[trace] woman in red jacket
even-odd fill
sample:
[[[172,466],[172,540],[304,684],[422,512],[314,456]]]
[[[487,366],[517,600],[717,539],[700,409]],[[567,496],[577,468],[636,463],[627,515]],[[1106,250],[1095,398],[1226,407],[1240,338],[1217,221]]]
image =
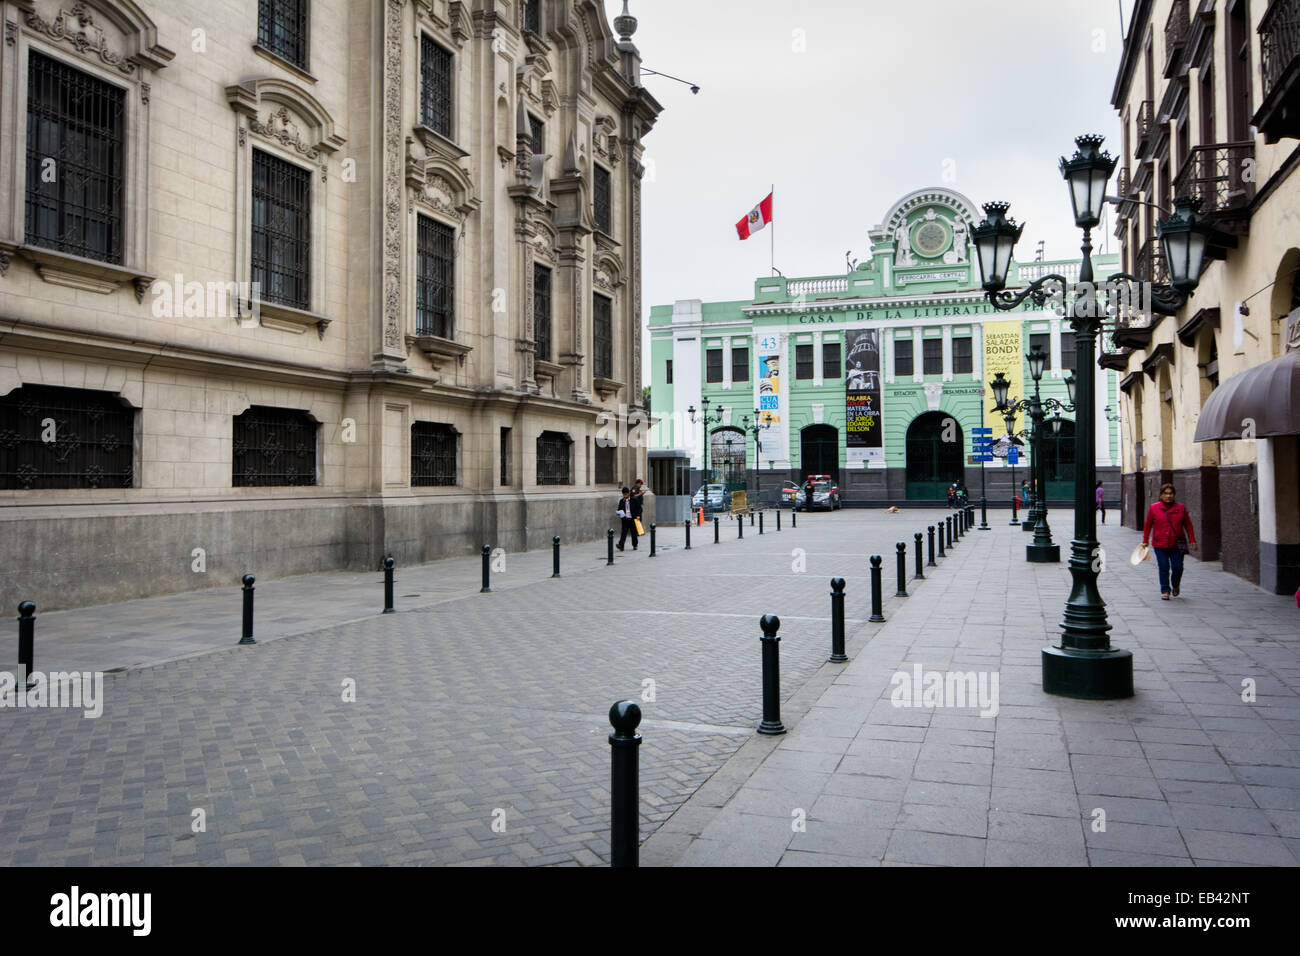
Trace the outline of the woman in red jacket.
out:
[[[1172,583],[1172,596],[1178,596],[1183,567],[1184,548],[1197,549],[1192,521],[1185,506],[1175,501],[1175,490],[1173,484],[1165,484],[1161,487],[1160,500],[1151,505],[1146,516],[1143,532],[1143,545],[1150,543],[1156,552],[1162,599],[1169,601]],[[1180,547],[1180,539],[1186,543]]]

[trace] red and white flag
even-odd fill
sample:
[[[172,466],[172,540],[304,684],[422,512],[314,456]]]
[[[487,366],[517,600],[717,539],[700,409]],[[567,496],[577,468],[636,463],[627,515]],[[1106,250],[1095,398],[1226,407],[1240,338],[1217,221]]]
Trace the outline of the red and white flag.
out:
[[[773,197],[770,192],[761,202],[736,224],[736,229],[741,240],[747,239],[756,232],[760,231],[773,221],[772,206]]]

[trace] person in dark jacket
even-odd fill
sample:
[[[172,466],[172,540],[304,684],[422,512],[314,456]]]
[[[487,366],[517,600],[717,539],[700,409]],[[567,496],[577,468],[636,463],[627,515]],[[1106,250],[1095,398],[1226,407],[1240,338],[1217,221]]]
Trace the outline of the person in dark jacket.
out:
[[[809,478],[804,485],[805,505],[805,509],[808,513],[812,513],[815,488],[813,481]]]
[[[635,480],[631,492],[632,514],[633,519],[638,519],[643,517],[644,502],[644,496],[645,492],[643,480],[639,478]]]
[[[625,486],[621,489],[622,495],[618,505],[617,514],[621,521],[621,536],[616,548],[623,552],[627,536],[631,533],[633,550],[636,551],[638,539],[633,514],[633,500],[631,496],[631,489]]]
[[[1167,483],[1161,486],[1160,499],[1151,505],[1146,515],[1143,532],[1143,545],[1150,543],[1156,552],[1162,599],[1169,600],[1171,596],[1178,596],[1183,572],[1184,551],[1179,542],[1185,540],[1185,547],[1193,551],[1197,549],[1192,522],[1185,506],[1175,500],[1176,494],[1174,485]]]

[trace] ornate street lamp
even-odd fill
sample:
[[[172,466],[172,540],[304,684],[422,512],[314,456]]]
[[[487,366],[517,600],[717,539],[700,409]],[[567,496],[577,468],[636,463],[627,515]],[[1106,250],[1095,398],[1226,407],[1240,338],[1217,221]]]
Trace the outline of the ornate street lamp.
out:
[[[755,407],[753,415],[753,425],[749,415],[743,417],[743,426],[748,433],[752,433],[755,441],[755,465],[756,495],[761,501],[761,444],[760,433],[770,427],[770,421],[763,420],[759,409]]]
[[[1005,289],[1013,245],[1023,229],[1006,219],[1006,203],[990,203],[984,207],[987,217],[973,232],[984,288],[991,304],[999,311],[1013,310],[1030,297],[1040,306],[1051,294],[1069,303],[1071,323],[1075,332],[1077,380],[1071,402],[1077,407],[1076,438],[1075,526],[1069,565],[1073,583],[1065,608],[1059,645],[1042,648],[1043,690],[1049,693],[1085,699],[1111,699],[1133,696],[1132,653],[1111,647],[1106,609],[1097,585],[1100,566],[1093,493],[1096,477],[1095,438],[1096,340],[1105,318],[1114,313],[1116,295],[1149,304],[1152,311],[1174,315],[1195,288],[1211,228],[1195,214],[1194,205],[1180,200],[1175,215],[1157,226],[1175,285],[1158,285],[1121,272],[1109,277],[1105,285],[1110,301],[1105,309],[1099,307],[1091,257],[1091,230],[1099,223],[1106,185],[1117,161],[1099,149],[1104,141],[1101,136],[1082,136],[1075,139],[1077,150],[1072,159],[1061,158],[1060,170],[1068,184],[1076,225],[1083,231],[1082,260],[1077,284],[1060,275],[1046,275],[1016,292]]]
[[[702,399],[702,415],[697,419],[697,409],[692,405],[688,407],[688,413],[692,424],[699,424],[702,420],[704,427],[703,467],[705,489],[704,493],[706,510],[708,506],[708,486],[710,482],[709,461],[709,424],[720,424],[724,416],[725,407],[719,407],[711,416],[709,410],[710,399],[705,395]]]

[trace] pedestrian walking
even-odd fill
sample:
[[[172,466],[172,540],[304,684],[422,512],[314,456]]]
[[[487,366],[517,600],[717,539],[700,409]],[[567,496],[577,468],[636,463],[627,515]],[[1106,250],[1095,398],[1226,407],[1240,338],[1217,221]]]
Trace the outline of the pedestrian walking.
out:
[[[1021,489],[1022,493],[1021,497],[1025,505],[1033,505],[1033,493],[1029,479],[1026,479],[1022,481]]]
[[[951,483],[947,491],[947,500],[949,508],[955,508],[956,502],[956,488]]]
[[[622,495],[618,507],[617,514],[621,521],[621,534],[617,547],[620,552],[624,550],[627,537],[631,533],[633,550],[636,551],[638,539],[633,512],[631,489],[625,486],[621,489]]]
[[[1095,496],[1096,510],[1100,512],[1102,525],[1106,524],[1106,517],[1104,483],[1099,480],[1096,484]]]
[[[1184,568],[1184,556],[1190,550],[1195,551],[1197,547],[1192,522],[1185,506],[1176,500],[1174,484],[1166,483],[1161,488],[1159,500],[1150,506],[1145,519],[1142,545],[1150,543],[1156,552],[1162,600],[1169,600],[1171,596],[1178,596]]]
[[[639,536],[644,534],[644,526],[642,522],[644,505],[644,481],[638,477],[634,483],[631,494],[632,516],[637,525],[636,531]]]

